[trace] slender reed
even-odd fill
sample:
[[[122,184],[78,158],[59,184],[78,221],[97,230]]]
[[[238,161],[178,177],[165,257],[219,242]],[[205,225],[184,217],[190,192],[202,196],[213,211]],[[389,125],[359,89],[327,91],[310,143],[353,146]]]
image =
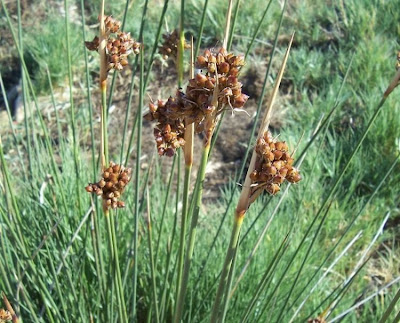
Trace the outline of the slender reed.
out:
[[[150,200],[150,196],[148,186],[146,187],[147,203],[147,228],[148,238],[149,256],[151,276],[151,280],[153,297],[152,303],[153,303],[155,315],[155,320],[157,323],[160,321],[158,301],[157,296],[156,273],[156,272],[154,264],[154,256],[152,242],[152,232],[151,217]]]
[[[69,27],[70,29],[69,18],[69,5],[68,0],[64,0],[64,4],[66,35],[66,41],[68,73],[69,89],[70,116],[72,132],[73,142],[73,150],[74,162],[76,178],[76,194],[78,206],[79,214],[83,213],[81,202],[81,196],[80,173],[80,164],[78,150],[78,141],[76,129],[75,112],[74,100],[72,90],[73,92],[73,84],[72,63],[70,43],[70,34]]]
[[[226,255],[215,300],[211,316],[211,322],[218,322],[220,313],[220,305],[226,287],[232,283],[228,281],[228,277],[234,255],[237,251],[239,234],[245,216],[251,202],[250,200],[251,188],[251,180],[250,175],[254,170],[256,159],[256,150],[254,149],[244,184],[235,212],[234,221],[229,246]],[[283,74],[290,51],[291,45],[295,34],[293,34],[290,41],[284,58],[269,102],[260,129],[258,137],[259,139],[268,130],[273,104],[275,100]],[[229,297],[229,295],[225,293],[225,297]]]
[[[127,57],[131,52],[138,53],[140,44],[131,39],[130,35],[121,31],[120,28],[121,23],[110,16],[104,16],[104,8],[105,0],[101,1],[99,37],[95,37],[94,41],[84,43],[89,50],[98,50],[100,57],[100,77],[101,107],[101,128],[100,159],[103,176],[99,182],[94,184],[90,184],[85,188],[89,192],[93,192],[97,195],[101,195],[103,200],[103,210],[106,224],[109,248],[110,266],[110,275],[109,284],[111,288],[111,312],[113,309],[113,290],[115,290],[118,302],[117,306],[119,318],[123,322],[128,322],[124,292],[119,261],[117,239],[115,225],[115,219],[110,209],[114,209],[125,206],[124,202],[118,200],[130,178],[131,169],[126,169],[121,165],[117,165],[113,163],[109,163],[108,150],[107,115],[107,78],[109,70],[113,69],[120,70],[128,64]],[[110,34],[116,34],[118,41],[110,37]]]
[[[184,261],[185,241],[187,226],[187,222],[189,202],[190,179],[193,162],[193,148],[194,128],[194,124],[192,123],[188,125],[187,124],[184,135],[185,143],[184,149],[185,171],[184,181],[183,196],[183,200],[181,220],[181,228],[179,248],[178,255],[178,262],[176,290],[176,305],[178,305],[178,300],[182,278],[183,267]],[[194,60],[193,37],[191,40],[191,51],[190,74],[190,79],[194,78]]]
[[[133,308],[132,315],[135,319],[137,308],[136,309],[137,298],[137,288],[138,266],[138,225],[140,204],[139,203],[139,195],[140,173],[140,161],[142,142],[142,115],[144,95],[144,58],[143,47],[140,53],[140,77],[139,100],[139,104],[137,113],[138,117],[137,141],[136,145],[137,153],[135,173],[135,190],[134,201],[135,205],[134,212],[134,258],[133,281],[133,288],[132,303]]]
[[[179,27],[179,37],[178,50],[177,59],[178,81],[178,85],[179,89],[182,86],[184,70],[184,49],[185,41],[184,30],[185,0],[181,0],[180,24]]]
[[[380,323],[385,323],[388,319],[390,315],[393,311],[396,304],[400,298],[400,288],[396,293],[394,297],[386,310],[383,315],[379,322]],[[397,322],[395,319],[393,322]]]
[[[208,160],[210,148],[215,127],[215,116],[212,114],[205,119],[205,138],[204,138],[202,155],[197,177],[194,200],[194,207],[189,234],[184,266],[184,270],[179,290],[178,302],[177,305],[174,318],[174,322],[177,323],[181,322],[189,276],[190,268],[193,256],[194,248],[196,237],[198,221],[202,198],[203,190],[203,184],[205,177],[205,172]],[[216,111],[218,107],[218,97],[219,93],[218,88],[218,76],[216,79],[216,84],[214,88],[211,105],[214,106]]]

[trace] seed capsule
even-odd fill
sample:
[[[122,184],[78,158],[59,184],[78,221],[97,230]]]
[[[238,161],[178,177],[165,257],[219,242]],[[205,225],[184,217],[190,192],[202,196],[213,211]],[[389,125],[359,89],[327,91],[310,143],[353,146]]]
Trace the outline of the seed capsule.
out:
[[[266,155],[267,160],[272,161],[270,162],[274,161],[274,157],[275,158],[273,153],[272,152],[268,152]]]
[[[277,160],[281,159],[281,158],[283,154],[284,153],[280,150],[274,150],[274,159]]]
[[[113,174],[110,175],[110,182],[112,182],[114,184],[118,182],[118,174],[113,173]]]
[[[266,168],[266,173],[271,175],[275,175],[277,172],[277,168],[273,166],[269,167]]]
[[[283,176],[279,175],[275,176],[273,179],[273,183],[279,184],[283,183],[283,182],[285,178]]]
[[[287,151],[288,149],[288,147],[286,143],[284,142],[276,142],[275,145],[276,149],[284,151]]]
[[[195,78],[196,81],[198,86],[200,87],[204,87],[207,80],[207,77],[204,75],[200,73],[198,73]]]
[[[101,188],[103,188],[104,187],[106,183],[104,179],[102,179],[98,182],[98,186]]]
[[[287,173],[288,173],[288,169],[286,167],[282,167],[279,171],[279,173],[282,177],[286,177]]]
[[[255,169],[250,175],[250,178],[254,181],[256,181],[258,176],[257,177],[258,173]]]
[[[219,72],[222,73],[227,73],[229,72],[230,66],[229,64],[225,62],[221,62],[219,66]]]
[[[274,183],[269,183],[271,184],[268,184],[266,188],[267,192],[271,194],[272,195],[274,195],[280,191],[280,189],[279,185],[278,185]]]
[[[197,63],[199,66],[200,67],[205,67],[208,62],[206,58],[207,57],[202,56],[198,56],[197,59]]]
[[[279,160],[278,161],[274,161],[273,164],[276,168],[276,169],[280,170],[284,165],[283,161]]]

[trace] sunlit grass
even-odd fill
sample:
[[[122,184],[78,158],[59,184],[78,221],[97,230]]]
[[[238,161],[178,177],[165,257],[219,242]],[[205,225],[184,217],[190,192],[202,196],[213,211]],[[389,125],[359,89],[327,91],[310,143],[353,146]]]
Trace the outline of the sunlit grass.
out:
[[[31,30],[24,26],[20,59],[26,62],[22,85],[25,98],[26,123],[9,123],[9,128],[1,129],[0,162],[0,287],[22,320],[37,322],[58,322],[119,321],[124,314],[120,306],[121,294],[125,298],[127,321],[169,322],[176,318],[179,285],[177,281],[183,195],[189,193],[197,198],[199,210],[196,226],[197,233],[181,306],[183,323],[209,321],[229,238],[234,212],[247,162],[242,159],[236,174],[228,174],[218,201],[201,200],[191,185],[184,186],[183,156],[169,163],[154,155],[141,158],[142,132],[141,110],[149,101],[146,90],[162,72],[152,61],[160,59],[156,41],[168,26],[170,31],[180,23],[182,2],[178,1],[106,2],[106,13],[122,20],[126,9],[125,30],[145,44],[141,57],[129,59],[137,74],[116,74],[115,79],[126,84],[130,92],[112,100],[130,108],[115,113],[126,113],[126,124],[107,124],[112,134],[110,159],[133,166],[135,175],[124,193],[125,208],[115,212],[115,242],[119,257],[117,266],[108,246],[108,231],[100,205],[83,190],[100,175],[98,156],[100,141],[98,74],[98,55],[90,53],[85,63],[83,42],[97,33],[98,1],[82,2],[84,25],[80,24],[82,11],[73,9],[67,22],[51,10],[39,29]],[[298,185],[284,186],[278,196],[261,196],[248,211],[239,237],[240,247],[231,272],[232,284],[226,291],[221,310],[226,307],[225,321],[272,322],[304,321],[327,310],[328,322],[345,313],[344,321],[379,322],[399,288],[399,266],[397,234],[398,208],[400,108],[397,88],[387,99],[378,114],[374,115],[384,92],[395,72],[399,14],[393,0],[379,6],[368,1],[340,1],[329,6],[323,1],[290,3],[283,13],[282,26],[278,29],[282,7],[274,1],[262,22],[263,13],[269,3],[241,1],[232,38],[232,51],[245,53],[250,48],[243,77],[251,67],[258,69],[264,81],[265,97],[254,98],[262,115],[291,33],[297,31],[277,102],[285,111],[273,133],[297,150],[295,157],[304,154],[301,170],[302,180]],[[204,25],[200,27],[204,1],[185,1],[184,33],[196,37],[200,28],[204,26],[201,47],[220,47],[223,41],[227,3],[210,1],[205,12]],[[60,87],[68,88],[68,58],[72,61],[72,91],[75,111],[71,109],[72,99],[59,95]],[[17,30],[18,19],[24,24],[21,16],[15,14],[0,21],[1,30]],[[37,112],[34,103],[38,93],[53,97],[54,106],[44,111],[39,99]],[[247,138],[237,138],[238,144],[248,146],[250,155],[255,142]],[[69,24],[71,53],[68,57],[65,33],[65,24]],[[183,88],[188,80],[189,60],[186,54]],[[394,303],[390,317],[393,321],[400,307]],[[322,121],[319,135],[307,146]],[[189,208],[188,229],[189,235],[193,210]],[[119,269],[121,282],[114,278],[116,265]],[[195,149],[201,149],[202,141],[195,138]],[[215,137],[233,136],[222,131]],[[110,72],[108,88],[113,88]],[[234,118],[249,118],[242,113]],[[387,9],[394,15],[384,15]]]

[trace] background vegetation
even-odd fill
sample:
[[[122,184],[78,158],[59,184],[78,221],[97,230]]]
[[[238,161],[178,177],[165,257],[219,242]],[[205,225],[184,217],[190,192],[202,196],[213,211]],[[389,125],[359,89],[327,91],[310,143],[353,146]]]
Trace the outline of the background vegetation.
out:
[[[238,176],[258,104],[265,106],[292,31],[296,33],[270,130],[295,148],[299,156],[322,120],[329,115],[328,121],[305,154],[301,169],[303,181],[274,197],[262,196],[251,208],[242,229],[239,253],[235,261],[234,291],[225,322],[240,322],[264,276],[266,283],[250,311],[249,322],[302,322],[328,309],[327,322],[378,322],[399,288],[399,193],[400,111],[398,89],[389,97],[350,164],[346,166],[394,73],[400,33],[398,1],[319,1],[289,1],[285,8],[281,27],[273,49],[284,2],[273,1],[261,25],[242,72],[243,92],[249,94],[248,110],[250,115],[226,116],[211,159],[205,190],[184,312],[184,322],[208,321],[229,237],[232,216],[239,193],[237,182],[243,182]],[[20,98],[9,102],[9,110],[17,109],[15,121],[10,120],[5,108],[1,113],[0,238],[0,287],[25,322],[78,322],[118,320],[114,285],[105,296],[102,283],[111,263],[107,248],[105,224],[101,213],[93,212],[95,203],[84,190],[88,182],[98,181],[97,159],[99,122],[98,57],[86,51],[83,44],[97,33],[98,1],[2,1],[0,53],[3,104],[6,109],[6,94],[16,88]],[[110,159],[126,161],[133,167],[138,159],[141,163],[139,189],[140,214],[135,213],[134,185],[129,185],[124,195],[127,207],[116,215],[118,250],[129,319],[136,317],[138,322],[154,319],[152,280],[155,275],[161,322],[171,322],[174,308],[177,253],[179,240],[182,176],[179,156],[168,161],[155,155],[151,124],[143,123],[143,155],[137,156],[135,119],[140,100],[140,73],[133,57],[130,69],[116,76],[110,91]],[[144,76],[149,76],[144,102],[173,95],[177,83],[175,69],[157,55],[150,70],[150,58],[164,4],[159,0],[106,2],[106,13],[122,20],[127,9],[124,29],[144,44]],[[255,0],[240,2],[232,46],[234,53],[245,53],[268,4]],[[200,48],[219,47],[223,38],[227,1],[209,1]],[[185,36],[198,34],[204,1],[185,2]],[[132,305],[134,221],[136,215],[139,219],[137,301],[136,310]],[[179,25],[181,1],[170,1],[161,28],[171,30]],[[155,274],[151,269],[148,241],[148,216],[151,213]],[[243,268],[258,238],[260,245],[243,277],[235,288]],[[262,87],[269,63],[271,67],[264,98]],[[129,106],[128,129],[124,130],[125,113]],[[393,321],[400,308],[398,304],[389,318]],[[121,144],[125,132],[127,139]]]

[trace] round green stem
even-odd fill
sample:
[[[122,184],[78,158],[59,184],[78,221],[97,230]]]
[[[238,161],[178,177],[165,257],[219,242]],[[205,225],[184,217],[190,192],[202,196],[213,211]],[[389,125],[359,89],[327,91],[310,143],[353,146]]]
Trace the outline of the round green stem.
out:
[[[208,143],[203,149],[201,162],[198,173],[198,180],[197,184],[198,188],[196,191],[195,202],[195,206],[194,211],[192,217],[191,225],[189,233],[189,238],[187,247],[183,274],[179,290],[178,302],[176,308],[174,319],[174,323],[179,323],[181,322],[184,305],[184,301],[186,293],[189,275],[190,267],[193,255],[194,247],[196,236],[199,213],[202,198],[203,188],[203,182],[205,177],[205,173],[210,147]]]
[[[244,213],[242,214],[236,214],[232,229],[230,241],[223,267],[218,288],[216,296],[214,303],[210,322],[218,322],[221,301],[224,293],[223,293],[228,282],[228,276],[232,263],[233,258],[237,250],[239,236],[244,217]]]
[[[183,205],[182,209],[181,228],[180,241],[179,248],[178,267],[177,282],[176,299],[178,300],[180,290],[180,286],[182,281],[182,277],[184,260],[185,240],[187,225],[189,195],[190,173],[191,175],[192,164],[188,164],[190,165],[186,165],[185,170],[184,186],[183,195]]]

